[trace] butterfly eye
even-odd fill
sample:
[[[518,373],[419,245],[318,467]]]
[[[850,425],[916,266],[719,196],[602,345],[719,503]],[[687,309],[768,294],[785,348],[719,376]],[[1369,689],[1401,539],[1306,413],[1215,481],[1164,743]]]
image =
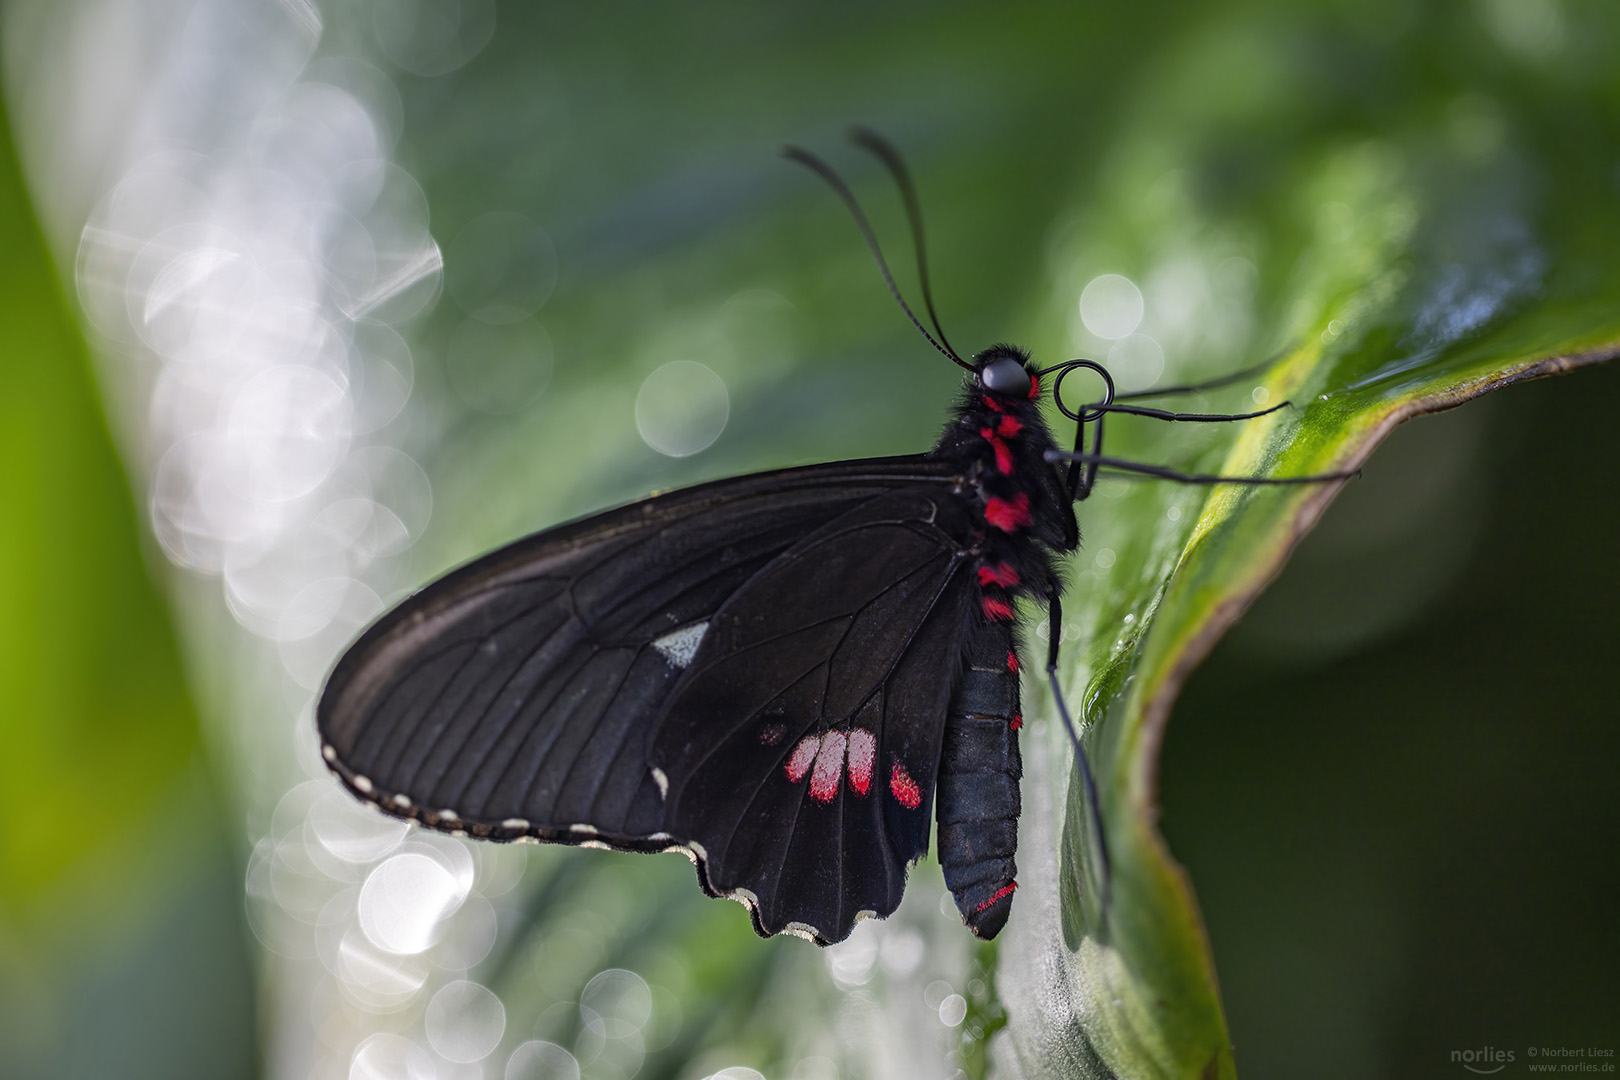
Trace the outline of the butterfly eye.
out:
[[[990,361],[979,372],[980,383],[987,389],[996,393],[1018,397],[1028,396],[1031,386],[1030,376],[1021,362],[1011,357],[1004,356]]]

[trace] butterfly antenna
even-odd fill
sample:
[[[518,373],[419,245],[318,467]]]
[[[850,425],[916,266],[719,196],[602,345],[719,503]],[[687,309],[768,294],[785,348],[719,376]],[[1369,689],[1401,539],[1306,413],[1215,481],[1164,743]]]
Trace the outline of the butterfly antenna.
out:
[[[802,164],[820,176],[843,200],[867,242],[884,280],[896,301],[917,329],[938,352],[969,371],[976,370],[933,337],[918,319],[904,299],[894,280],[869,222],[849,188],[830,166],[817,156],[797,146],[787,145],[782,148],[783,156]]]
[[[888,170],[899,188],[908,217],[914,242],[919,279],[926,310],[940,341],[949,353],[959,363],[963,363],[943,330],[932,300],[927,263],[924,231],[919,199],[909,172],[902,157],[893,145],[876,132],[863,126],[855,126],[847,133],[852,142],[876,156]]]

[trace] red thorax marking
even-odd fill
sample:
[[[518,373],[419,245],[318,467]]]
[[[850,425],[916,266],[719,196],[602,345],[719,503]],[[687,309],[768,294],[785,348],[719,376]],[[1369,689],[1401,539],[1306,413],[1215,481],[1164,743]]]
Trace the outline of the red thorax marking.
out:
[[[1016,714],[1009,723],[1009,729],[1015,732],[1021,729],[1023,723],[1021,714]]]
[[[1012,453],[1005,440],[1014,437],[1022,431],[1022,423],[1013,416],[1002,415],[996,425],[980,427],[980,435],[990,442],[995,455],[998,470],[1004,475],[1010,475],[1015,468]]]
[[[1017,887],[1016,881],[1012,881],[998,890],[988,899],[974,909],[974,914],[981,913],[1013,893]]]
[[[999,497],[992,497],[986,502],[985,517],[987,522],[1002,531],[1010,533],[1021,527],[1031,524],[1028,495],[1021,492],[1008,501]]]
[[[1038,396],[1039,388],[1038,376],[1032,374],[1030,378],[1030,389],[1028,395],[1029,399],[1033,400]]]
[[[1013,587],[1019,584],[1020,579],[1015,569],[1007,562],[1003,561],[994,566],[980,566],[977,571],[979,584],[982,588],[994,585],[1005,587]]]
[[[1014,611],[1010,604],[1002,600],[987,596],[982,598],[982,608],[985,616],[992,621],[1011,621],[1014,617]]]
[[[998,471],[1005,475],[1011,475],[1014,465],[1011,451],[1004,440],[997,436],[995,429],[988,427],[980,428],[980,435],[989,441],[994,452]]]
[[[1007,657],[1007,667],[1010,672],[1018,672],[1020,668],[1018,657],[1014,651],[1009,650]]]
[[[919,787],[896,756],[891,756],[891,772],[889,784],[891,793],[895,799],[908,809],[915,809],[921,804],[921,792]]]

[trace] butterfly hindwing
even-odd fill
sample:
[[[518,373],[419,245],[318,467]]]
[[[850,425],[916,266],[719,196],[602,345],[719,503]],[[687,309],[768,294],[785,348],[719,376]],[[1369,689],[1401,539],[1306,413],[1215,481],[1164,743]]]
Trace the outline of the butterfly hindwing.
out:
[[[972,592],[965,572],[972,525],[959,499],[913,490],[882,494],[830,522],[773,561],[722,607],[661,723],[649,762],[667,778],[668,828],[697,852],[709,891],[747,900],[762,934],[792,930],[824,940],[841,940],[861,913],[888,915],[899,903],[907,868],[927,847],[932,790],[948,702],[969,621]]]

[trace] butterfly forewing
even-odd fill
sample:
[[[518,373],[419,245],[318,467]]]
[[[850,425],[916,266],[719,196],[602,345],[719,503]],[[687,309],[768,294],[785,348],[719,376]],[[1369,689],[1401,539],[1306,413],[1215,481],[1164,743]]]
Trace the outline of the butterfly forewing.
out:
[[[600,843],[640,850],[685,845],[700,857],[700,876],[709,890],[752,901],[761,933],[793,928],[830,941],[844,937],[858,912],[892,912],[903,888],[906,865],[926,849],[930,799],[944,714],[972,599],[963,568],[972,530],[949,465],[914,457],[845,462],[722,481],[658,497],[520,540],[436,582],[379,620],[347,653],[329,680],[317,713],[326,757],[351,787],[387,811],[482,835]],[[812,760],[794,765],[812,736],[819,740]]]

